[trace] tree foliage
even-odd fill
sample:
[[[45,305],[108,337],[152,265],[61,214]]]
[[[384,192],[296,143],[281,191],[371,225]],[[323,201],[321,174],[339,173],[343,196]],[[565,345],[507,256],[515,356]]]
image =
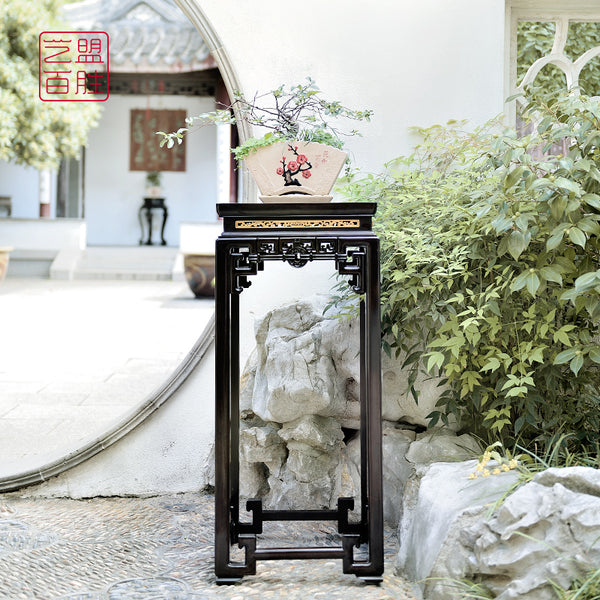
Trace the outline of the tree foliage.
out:
[[[385,351],[405,354],[408,365],[442,375],[448,387],[431,418],[431,424],[455,418],[461,427],[491,441],[551,444],[560,435],[567,434],[575,445],[592,446],[600,441],[600,263],[600,99],[581,96],[560,96],[547,103],[531,101],[524,116],[536,116],[534,134],[520,139],[512,128],[500,133],[497,124],[470,133],[460,131],[460,123],[420,130],[425,139],[412,156],[395,161],[385,176],[363,178],[347,187],[349,199],[379,202],[376,227],[382,243],[382,313]],[[566,138],[567,155],[534,157],[541,151]]]
[[[45,0],[38,2],[27,0],[3,0],[0,12],[0,159],[9,160],[39,168],[57,168],[62,157],[75,157],[85,142],[88,130],[98,122],[100,107],[95,102],[42,102],[38,95],[38,35],[44,31],[67,31],[71,28],[60,20],[59,13],[61,4],[60,0]]]

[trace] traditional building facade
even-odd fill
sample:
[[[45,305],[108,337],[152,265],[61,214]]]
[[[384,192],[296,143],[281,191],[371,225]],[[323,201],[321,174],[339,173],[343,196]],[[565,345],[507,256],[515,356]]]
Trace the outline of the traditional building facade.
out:
[[[184,144],[171,150],[159,147],[158,130],[174,130],[184,126],[186,117],[214,110],[216,98],[225,93],[221,76],[208,47],[198,32],[172,0],[86,0],[65,6],[65,16],[73,30],[106,32],[110,43],[109,92],[98,127],[91,130],[86,147],[82,148],[79,158],[63,161],[57,173],[37,173],[34,169],[0,162],[0,195],[10,198],[11,219],[36,219],[43,213],[54,220],[63,218],[81,220],[85,223],[85,242],[90,245],[132,246],[147,238],[146,221],[140,219],[148,172],[161,172],[161,195],[169,212],[163,236],[169,246],[178,247],[182,222],[210,222],[216,220],[215,202],[230,200],[230,127],[208,127],[194,132]],[[160,227],[162,214],[158,214],[153,224]],[[47,205],[45,212],[39,210],[40,202]]]

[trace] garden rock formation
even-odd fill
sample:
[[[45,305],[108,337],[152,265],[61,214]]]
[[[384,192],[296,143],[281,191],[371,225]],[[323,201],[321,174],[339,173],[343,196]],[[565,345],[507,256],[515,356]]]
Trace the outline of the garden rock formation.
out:
[[[585,468],[549,469],[515,490],[519,475],[514,470],[473,478],[478,461],[468,460],[481,452],[471,436],[457,435],[449,429],[425,430],[426,416],[433,408],[440,392],[436,381],[421,379],[416,383],[421,392],[418,406],[412,398],[401,362],[383,357],[383,395],[384,515],[387,521],[399,524],[399,552],[396,567],[405,578],[422,583],[425,600],[445,600],[458,590],[456,581],[464,578],[484,584],[499,600],[555,598],[550,580],[565,588],[600,562],[600,471]],[[334,508],[339,496],[352,496],[360,502],[360,477],[358,329],[355,319],[335,319],[323,314],[328,298],[318,296],[272,310],[255,322],[256,347],[241,377],[240,482],[242,497],[262,497],[267,506],[282,508]]]
[[[400,549],[397,562],[399,572],[410,579],[424,582],[424,599],[429,600],[444,600],[458,590],[456,581],[463,578],[483,584],[500,600],[526,599],[549,600],[556,597],[551,581],[567,590],[574,580],[582,577],[600,563],[600,471],[585,467],[552,468],[542,472],[507,496],[492,513],[493,504],[508,493],[518,477],[513,470],[484,478],[468,479],[476,465],[475,460],[459,463],[438,463],[422,469],[407,483],[399,529]]]
[[[240,434],[241,460],[240,471],[240,490],[243,497],[263,497],[267,505],[283,508],[302,508],[335,507],[339,496],[360,498],[359,379],[359,332],[356,318],[335,318],[324,312],[330,298],[318,295],[270,311],[255,321],[256,349],[250,357],[242,374],[240,388],[241,427]],[[436,381],[416,380],[423,388],[418,405],[413,399],[400,361],[385,357],[383,363],[383,391],[384,513],[387,520],[397,524],[404,485],[412,473],[415,463],[428,463],[438,460],[463,460],[478,453],[478,446],[467,436],[456,437],[451,433],[418,433],[426,424],[426,416],[434,407],[440,392]]]

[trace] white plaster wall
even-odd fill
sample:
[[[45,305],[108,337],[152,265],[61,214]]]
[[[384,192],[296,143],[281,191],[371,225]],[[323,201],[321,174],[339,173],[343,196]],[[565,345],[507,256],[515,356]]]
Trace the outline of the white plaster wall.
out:
[[[10,218],[4,219],[0,218],[0,245],[10,246],[17,250],[54,250],[58,251],[63,249],[82,250],[86,247],[86,223],[76,219],[30,219]]]
[[[23,496],[50,496],[75,498],[118,495],[146,495],[200,490],[209,483],[208,466],[214,432],[214,350],[210,349],[195,371],[179,389],[176,396],[157,410],[140,426],[116,443],[83,463],[48,481],[23,490]]]
[[[4,161],[0,161],[0,196],[11,196],[12,200],[12,218],[37,218],[39,215],[39,180],[38,171],[32,167],[28,167]],[[0,215],[4,216],[4,211]]]
[[[350,123],[350,128],[358,128],[363,136],[347,138],[346,149],[350,151],[355,166],[364,172],[380,172],[386,162],[402,154],[409,154],[417,139],[408,129],[413,126],[426,126],[454,119],[468,119],[474,127],[501,113],[504,105],[504,68],[505,2],[500,0],[383,0],[368,4],[345,0],[308,0],[290,17],[276,0],[249,3],[244,0],[178,0],[179,5],[193,13],[194,5],[205,15],[217,34],[246,95],[267,91],[283,84],[296,84],[311,76],[328,98],[336,99],[353,108],[375,110],[371,123]],[[269,265],[243,296],[241,305],[247,315],[258,315],[273,306],[294,300],[308,290],[327,291],[332,283],[329,266],[325,264],[316,269],[289,270],[288,265]],[[241,333],[242,366],[253,345],[252,325],[243,319]]]
[[[191,116],[214,109],[214,99],[179,96],[125,96],[111,95],[106,104],[99,126],[90,132],[86,151],[85,216],[88,226],[88,245],[137,245],[141,235],[138,212],[144,196],[146,171],[129,171],[130,109],[184,109]],[[214,127],[206,127],[196,131],[186,139],[186,172],[162,172],[162,187],[169,213],[165,233],[165,238],[169,246],[179,246],[179,224],[183,221],[211,221],[216,218],[215,205],[217,201],[216,172],[216,131]],[[162,222],[162,211],[153,211],[155,224]],[[154,244],[160,241],[159,228],[153,238]]]
[[[383,0],[371,3],[343,0],[306,0],[292,15],[275,0],[248,3],[244,0],[178,0],[181,6],[196,4],[209,20],[220,39],[246,94],[272,89],[283,83],[298,83],[310,75],[328,97],[338,99],[352,107],[374,109],[375,115],[370,124],[358,124],[364,138],[350,138],[347,144],[359,168],[378,172],[386,161],[409,151],[414,141],[407,128],[446,122],[450,119],[469,119],[476,125],[502,112],[505,95],[503,84],[505,8],[503,0]]]

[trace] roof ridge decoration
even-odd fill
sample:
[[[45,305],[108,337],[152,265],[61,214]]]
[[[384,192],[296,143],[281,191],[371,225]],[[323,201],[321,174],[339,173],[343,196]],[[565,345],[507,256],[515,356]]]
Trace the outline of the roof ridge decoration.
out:
[[[64,10],[66,18],[77,31],[104,31],[108,33],[110,42],[110,64],[112,72],[186,72],[211,68],[216,66],[207,46],[198,32],[172,0],[86,0],[65,6]]]

